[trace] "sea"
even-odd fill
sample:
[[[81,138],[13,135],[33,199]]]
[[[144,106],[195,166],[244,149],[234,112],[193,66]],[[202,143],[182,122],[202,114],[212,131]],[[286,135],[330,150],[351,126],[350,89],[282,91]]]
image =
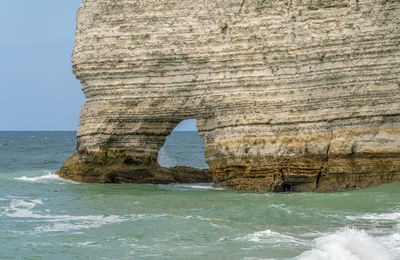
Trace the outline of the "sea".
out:
[[[74,151],[76,146],[75,132],[0,132],[0,259],[245,259],[249,260],[264,259],[367,260],[400,260],[400,183],[396,183],[353,191],[320,193],[256,193],[226,190],[213,188],[211,183],[156,185],[139,184],[84,184],[62,179],[53,174]],[[172,132],[159,154],[159,163],[165,166],[185,165],[201,168],[208,168],[203,158],[204,143],[197,132]]]

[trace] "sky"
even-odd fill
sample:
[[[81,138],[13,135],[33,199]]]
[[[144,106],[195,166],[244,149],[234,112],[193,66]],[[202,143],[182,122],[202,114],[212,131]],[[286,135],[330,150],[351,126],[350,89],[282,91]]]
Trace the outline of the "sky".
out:
[[[80,109],[84,102],[84,96],[81,91],[81,84],[73,75],[70,61],[73,48],[76,20],[76,11],[80,4],[81,0],[1,0],[0,7],[0,112],[0,131],[37,131],[76,130],[78,125]],[[196,131],[195,120],[185,120],[175,129],[179,131]]]

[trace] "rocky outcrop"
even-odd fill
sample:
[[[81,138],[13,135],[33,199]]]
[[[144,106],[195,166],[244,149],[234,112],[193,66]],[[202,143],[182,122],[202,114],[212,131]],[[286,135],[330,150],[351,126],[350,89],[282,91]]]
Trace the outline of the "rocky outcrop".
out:
[[[72,59],[74,73],[81,82],[87,101],[83,107],[77,136],[78,144],[76,153],[64,165],[58,174],[68,178],[97,182],[156,182],[195,181],[206,178],[207,173],[195,173],[193,169],[181,168],[181,177],[173,177],[175,171],[157,166],[157,155],[167,136],[181,120],[196,117],[200,134],[206,143],[205,154],[216,186],[253,191],[328,191],[349,189],[400,181],[400,2],[396,0],[296,0],[269,1],[261,0],[83,0],[78,12],[76,40]]]

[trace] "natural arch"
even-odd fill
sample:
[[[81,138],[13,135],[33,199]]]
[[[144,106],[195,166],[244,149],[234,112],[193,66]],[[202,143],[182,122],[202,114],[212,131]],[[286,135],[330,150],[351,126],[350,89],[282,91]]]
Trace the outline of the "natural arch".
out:
[[[81,82],[87,100],[82,109],[77,136],[78,144],[76,152],[62,167],[59,174],[67,178],[90,182],[117,182],[158,183],[199,181],[196,169],[180,166],[173,168],[160,167],[157,162],[158,152],[175,126],[184,119],[196,118],[199,132],[205,143],[205,156],[216,185],[231,189],[254,191],[327,191],[366,187],[400,180],[400,40],[399,1],[376,0],[356,1],[345,0],[297,1],[231,1],[227,0],[201,1],[180,0],[140,1],[129,0],[111,1],[83,0],[78,12],[77,32],[72,61],[74,73]]]
[[[164,144],[159,151],[158,156],[158,164],[162,167],[166,167],[168,168],[178,166],[185,166],[200,169],[209,169],[208,165],[205,160],[204,151],[205,145],[204,141],[200,136],[196,125],[197,121],[194,119],[187,119],[180,122],[166,139]]]

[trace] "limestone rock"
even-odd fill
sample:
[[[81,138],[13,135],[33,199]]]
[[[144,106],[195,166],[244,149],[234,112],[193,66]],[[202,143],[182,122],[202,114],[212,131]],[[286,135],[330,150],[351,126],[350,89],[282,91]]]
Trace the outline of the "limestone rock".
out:
[[[252,0],[83,0],[78,12],[76,40],[72,59],[74,73],[81,82],[86,99],[81,115],[77,137],[78,143],[76,154],[67,161],[59,172],[62,176],[79,180],[104,182],[108,178],[130,182],[175,182],[208,178],[206,172],[196,174],[193,169],[181,168],[188,178],[173,177],[173,171],[157,166],[157,155],[167,136],[182,119],[197,118],[199,133],[206,143],[205,154],[216,185],[228,188],[256,191],[329,191],[365,187],[400,180],[400,0],[288,0],[276,1]]]

